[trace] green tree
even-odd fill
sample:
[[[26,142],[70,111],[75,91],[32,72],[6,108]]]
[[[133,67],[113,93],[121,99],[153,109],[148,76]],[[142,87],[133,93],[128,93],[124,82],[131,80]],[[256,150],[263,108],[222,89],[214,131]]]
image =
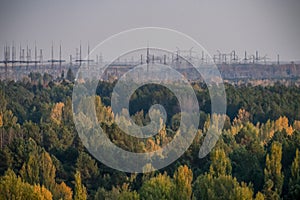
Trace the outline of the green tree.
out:
[[[141,200],[156,200],[158,199],[163,200],[167,200],[171,199],[172,193],[173,192],[175,192],[171,190],[174,188],[174,184],[170,178],[165,172],[162,176],[162,174],[157,175],[159,176],[154,177],[147,181],[143,183],[143,184],[139,192]]]
[[[117,199],[120,200],[139,200],[140,198],[139,199],[139,195],[136,191],[132,191],[129,189],[129,185],[127,184],[123,184],[120,190],[120,194],[119,194]]]
[[[30,72],[30,74],[28,75],[31,80],[31,81],[33,84],[37,84],[38,82],[39,81],[40,81],[42,77],[40,73],[34,72]]]
[[[32,184],[39,184],[43,185],[48,189],[51,191],[54,189],[55,183],[55,175],[56,169],[49,154],[49,153],[42,149],[41,151],[37,150],[33,152],[30,153],[28,161],[23,165],[20,171],[20,173],[21,177],[29,183]]]
[[[260,190],[263,186],[264,182],[264,178],[263,169],[261,166],[260,159],[256,156],[258,156],[257,153],[253,153],[245,148],[244,146],[240,146],[239,148],[235,148],[232,153],[231,152],[230,158],[232,165],[232,176],[236,177],[238,181],[243,181],[249,183],[251,183],[250,182],[254,184],[253,186],[255,190],[256,191]]]
[[[43,81],[44,85],[48,85],[49,82],[53,79],[52,75],[48,74],[49,73],[44,73],[43,77]]]
[[[295,157],[291,167],[291,177],[289,181],[289,195],[288,193],[289,198],[294,199],[300,199],[300,160],[299,151],[297,148]]]
[[[72,82],[75,80],[75,77],[73,72],[70,67],[67,72],[66,79]]]
[[[222,149],[217,149],[212,152],[211,153],[211,164],[209,170],[210,174],[216,177],[220,176],[221,175],[230,175],[232,169],[230,160],[226,155],[224,150]]]
[[[63,121],[64,125],[71,128],[72,126],[73,128],[73,116],[72,105],[72,101],[70,97],[69,96],[66,100],[65,106],[64,106],[62,111],[63,111],[62,113],[63,117]]]
[[[0,113],[4,113],[4,112],[6,109],[7,105],[7,101],[5,97],[5,94],[3,89],[0,89]],[[4,84],[2,83],[0,83],[0,84]]]
[[[81,152],[76,162],[76,170],[80,172],[82,181],[87,187],[87,188],[96,189],[97,189],[97,179],[99,174],[98,169],[97,163],[95,161],[90,155],[84,152]]]
[[[239,184],[239,182],[234,178],[230,175],[221,175],[218,177],[214,177],[210,174],[205,174],[199,176],[194,183],[193,186],[194,197],[197,199],[210,200],[221,200],[234,199],[238,200],[240,199],[249,200],[253,199],[253,190],[251,186],[250,187],[245,184],[246,183]]]
[[[121,186],[123,187],[113,187],[112,190],[108,191],[101,187],[99,188],[98,189],[95,195],[95,200],[139,200],[139,194],[135,191],[131,191],[129,187],[129,184],[125,183]]]

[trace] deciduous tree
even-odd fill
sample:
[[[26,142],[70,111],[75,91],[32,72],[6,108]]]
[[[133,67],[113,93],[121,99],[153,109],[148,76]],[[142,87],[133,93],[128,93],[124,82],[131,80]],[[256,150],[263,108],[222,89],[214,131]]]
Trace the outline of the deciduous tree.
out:
[[[85,187],[82,183],[81,180],[81,175],[79,171],[76,171],[75,176],[75,187],[74,200],[86,200],[87,198],[87,192]]]
[[[265,179],[264,192],[265,195],[267,199],[273,199],[271,198],[279,199],[282,191],[284,176],[281,170],[282,166],[281,167],[282,152],[282,148],[281,144],[277,142],[273,142],[272,147],[271,145],[271,150],[270,154],[267,155],[266,160],[266,166],[264,170]]]

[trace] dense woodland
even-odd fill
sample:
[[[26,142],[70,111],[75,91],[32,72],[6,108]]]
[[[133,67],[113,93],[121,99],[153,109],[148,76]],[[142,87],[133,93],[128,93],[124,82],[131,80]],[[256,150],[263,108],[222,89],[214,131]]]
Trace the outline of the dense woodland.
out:
[[[296,86],[287,87],[280,84],[272,86],[239,86],[225,85],[227,98],[227,114],[225,124],[217,144],[209,155],[202,159],[198,159],[198,152],[210,122],[210,100],[208,91],[204,83],[193,83],[201,111],[197,135],[189,149],[178,160],[167,167],[150,173],[138,174],[130,174],[111,169],[92,157],[82,144],[74,125],[71,99],[74,79],[73,73],[69,70],[65,76],[55,80],[48,74],[43,75],[32,73],[20,82],[8,81],[0,81],[0,199],[74,199],[78,200],[89,199],[194,199],[300,199],[300,88]],[[110,108],[110,97],[115,83],[99,82],[97,89],[95,105],[99,122],[113,142],[124,149],[142,152],[151,151],[172,140],[173,135],[180,123],[180,109],[176,97],[165,88],[157,85],[150,85],[139,88],[132,96],[129,111],[136,124],[143,126],[149,122],[148,108],[158,102],[164,105],[168,114],[168,118],[164,127],[158,134],[142,142],[137,142],[120,131],[114,122],[115,117]]]

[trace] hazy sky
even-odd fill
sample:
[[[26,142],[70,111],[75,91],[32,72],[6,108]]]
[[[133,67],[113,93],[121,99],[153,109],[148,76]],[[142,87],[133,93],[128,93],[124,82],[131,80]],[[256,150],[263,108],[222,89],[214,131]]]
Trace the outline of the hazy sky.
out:
[[[246,49],[251,54],[257,50],[275,60],[277,53],[283,60],[300,60],[300,0],[294,0],[192,0],[188,1],[170,0],[123,0],[117,1],[107,0],[1,0],[0,9],[0,58],[3,59],[3,47],[5,43],[15,41],[18,45],[21,41],[24,47],[27,42],[32,49],[35,40],[40,48],[44,48],[44,59],[50,58],[51,41],[54,40],[56,45],[62,40],[65,59],[70,54],[75,54],[75,50],[81,40],[85,49],[88,41],[92,47],[111,35],[127,29],[148,26],[156,26],[174,29],[187,34],[194,38],[213,55],[218,49],[222,52],[229,52],[235,48],[241,57]]]

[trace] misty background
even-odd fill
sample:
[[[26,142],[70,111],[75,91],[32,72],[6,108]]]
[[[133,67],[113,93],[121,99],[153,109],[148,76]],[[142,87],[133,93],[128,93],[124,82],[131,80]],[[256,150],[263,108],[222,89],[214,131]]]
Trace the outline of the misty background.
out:
[[[61,41],[63,49],[63,58],[68,60],[70,54],[75,55],[75,51],[81,41],[84,54],[86,50],[88,41],[91,49],[109,36],[128,29],[149,26],[155,26],[173,29],[184,33],[194,38],[211,54],[215,54],[217,50],[226,53],[236,50],[240,57],[243,57],[245,49],[250,54],[254,54],[257,49],[263,57],[266,53],[271,60],[277,60],[277,54],[280,54],[280,59],[286,61],[300,60],[300,1],[296,0],[248,0],[190,0],[186,1],[174,0],[126,0],[122,1],[106,0],[53,0],[49,1],[43,0],[0,0],[0,59],[3,60],[3,50],[5,43],[15,42],[17,50],[17,60],[19,54],[18,50],[20,42],[23,49],[28,45],[33,51],[35,40],[39,49],[43,48],[44,60],[50,59],[51,42],[54,41],[56,59],[58,55],[59,41]]]

